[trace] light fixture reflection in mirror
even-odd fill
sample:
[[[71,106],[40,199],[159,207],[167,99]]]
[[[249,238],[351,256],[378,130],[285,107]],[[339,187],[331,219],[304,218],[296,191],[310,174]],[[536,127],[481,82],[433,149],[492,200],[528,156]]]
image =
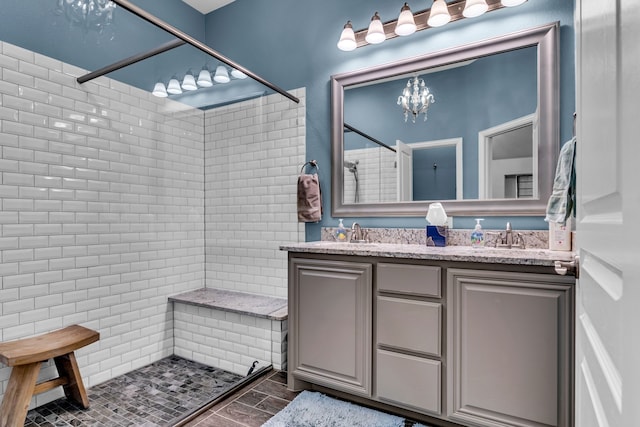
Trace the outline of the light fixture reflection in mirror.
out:
[[[342,162],[349,159],[347,152],[357,147],[351,146],[343,130],[344,120],[391,147],[396,147],[396,139],[402,139],[405,143],[426,142],[447,138],[464,137],[464,200],[444,200],[445,209],[453,215],[540,215],[544,213],[551,186],[559,146],[558,87],[557,51],[558,23],[543,26],[398,62],[332,76],[332,214],[336,216],[423,216],[431,200],[370,202],[366,201],[364,189],[366,184],[364,157],[359,158],[360,203],[354,203],[344,193],[343,181],[347,176]],[[517,199],[497,198],[493,200],[478,200],[478,132],[511,120],[506,117],[496,122],[486,121],[483,116],[497,114],[488,110],[513,90],[501,85],[504,75],[499,73],[496,82],[488,84],[483,82],[467,88],[470,93],[480,88],[487,91],[484,95],[472,94],[482,102],[473,108],[454,107],[452,103],[457,96],[449,96],[448,91],[433,81],[446,78],[447,68],[467,62],[479,67],[487,56],[510,52],[515,54],[529,50],[534,52],[531,79],[536,81],[533,92],[527,95],[519,94],[520,102],[531,106],[521,111],[513,111],[513,118],[535,114],[538,145],[530,149],[537,150],[537,164],[531,163],[532,176],[538,192],[532,197]],[[372,101],[365,113],[370,116],[367,122],[356,122],[348,109],[349,97],[371,82],[384,82],[382,86],[396,79],[405,84],[407,77],[418,74],[428,78],[430,88],[438,88],[434,96],[438,101],[438,108],[429,113],[429,125],[404,123],[395,119],[396,125],[405,128],[420,128],[422,138],[408,138],[386,135],[380,130],[391,125],[380,122],[371,110],[379,107]],[[441,115],[447,110],[453,111],[459,109],[457,117]],[[363,123],[380,125],[378,129],[370,130]],[[451,133],[429,134],[435,129]],[[477,122],[469,131],[463,129],[473,122]],[[448,96],[439,98],[440,90]],[[511,110],[513,106],[507,105],[502,109]],[[395,89],[395,98],[401,89]],[[424,161],[429,166],[434,162]],[[382,178],[380,186],[386,182]]]

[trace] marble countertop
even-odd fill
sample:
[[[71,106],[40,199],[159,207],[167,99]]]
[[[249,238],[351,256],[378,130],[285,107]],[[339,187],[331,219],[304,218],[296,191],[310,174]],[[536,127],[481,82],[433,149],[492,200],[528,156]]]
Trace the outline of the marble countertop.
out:
[[[544,249],[508,249],[483,247],[485,248],[474,248],[467,246],[457,246],[435,247],[423,245],[411,244],[367,243],[343,243],[324,241],[284,244],[280,246],[281,250],[292,252],[341,255],[366,256],[444,261],[540,266],[554,266],[554,261],[573,261],[573,252],[555,251]]]
[[[251,294],[242,292],[212,288],[202,288],[169,297],[169,301],[191,305],[227,311],[275,320],[283,320],[287,318],[287,300],[279,298]]]

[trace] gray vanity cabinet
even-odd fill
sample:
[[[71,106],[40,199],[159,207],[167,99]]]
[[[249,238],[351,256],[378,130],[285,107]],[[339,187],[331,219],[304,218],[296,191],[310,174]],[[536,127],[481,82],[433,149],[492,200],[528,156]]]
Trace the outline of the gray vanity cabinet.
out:
[[[573,427],[573,327],[575,278],[554,275],[553,267],[441,260],[392,259],[381,256],[289,253],[289,336],[288,385],[290,389],[326,388],[352,395],[355,400],[429,422],[439,419],[471,427]]]
[[[360,396],[371,397],[372,282],[372,264],[366,263],[292,258],[289,265],[289,369],[289,386],[303,380]]]
[[[449,269],[447,273],[448,292],[451,303],[448,318],[450,339],[448,343],[450,396],[449,419],[467,425],[493,427],[502,426],[554,426],[567,427],[572,425],[572,384],[573,324],[573,279],[547,274],[519,273],[464,269]]]

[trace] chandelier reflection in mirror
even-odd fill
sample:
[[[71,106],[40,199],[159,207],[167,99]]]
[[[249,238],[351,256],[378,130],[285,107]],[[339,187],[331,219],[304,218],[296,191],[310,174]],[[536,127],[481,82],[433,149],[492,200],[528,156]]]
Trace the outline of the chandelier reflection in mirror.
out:
[[[424,80],[419,78],[419,76],[416,76],[411,79],[409,79],[406,86],[403,91],[401,96],[398,97],[397,104],[401,106],[404,114],[405,121],[406,123],[410,115],[413,123],[415,123],[417,118],[420,114],[424,114],[424,121],[427,121],[427,112],[430,104],[435,103],[435,99],[433,95],[425,84]]]
[[[109,0],[58,0],[57,12],[65,15],[68,20],[74,25],[81,27],[86,33],[90,30],[94,30],[101,34],[104,31],[105,27],[111,24],[116,4]]]

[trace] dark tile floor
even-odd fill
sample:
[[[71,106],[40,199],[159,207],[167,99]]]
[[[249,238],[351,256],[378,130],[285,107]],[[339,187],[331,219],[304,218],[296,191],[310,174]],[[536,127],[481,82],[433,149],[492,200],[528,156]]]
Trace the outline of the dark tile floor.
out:
[[[121,426],[143,426],[148,427],[169,425],[174,420],[201,407],[214,397],[228,390],[244,377],[175,356],[172,356],[90,388],[87,391],[91,407],[84,410],[63,398],[29,411],[24,427],[73,426],[98,426],[102,427]]]
[[[24,427],[92,426],[101,427],[129,426],[152,427],[156,426],[217,427],[259,427],[287,405],[297,394],[286,389],[286,372],[271,371],[238,388],[208,408],[203,408],[206,404],[238,384],[245,377],[173,356],[88,389],[91,407],[86,411],[70,403],[63,398],[29,411]],[[405,427],[414,426],[413,422],[405,420]],[[189,414],[195,414],[185,418]]]

